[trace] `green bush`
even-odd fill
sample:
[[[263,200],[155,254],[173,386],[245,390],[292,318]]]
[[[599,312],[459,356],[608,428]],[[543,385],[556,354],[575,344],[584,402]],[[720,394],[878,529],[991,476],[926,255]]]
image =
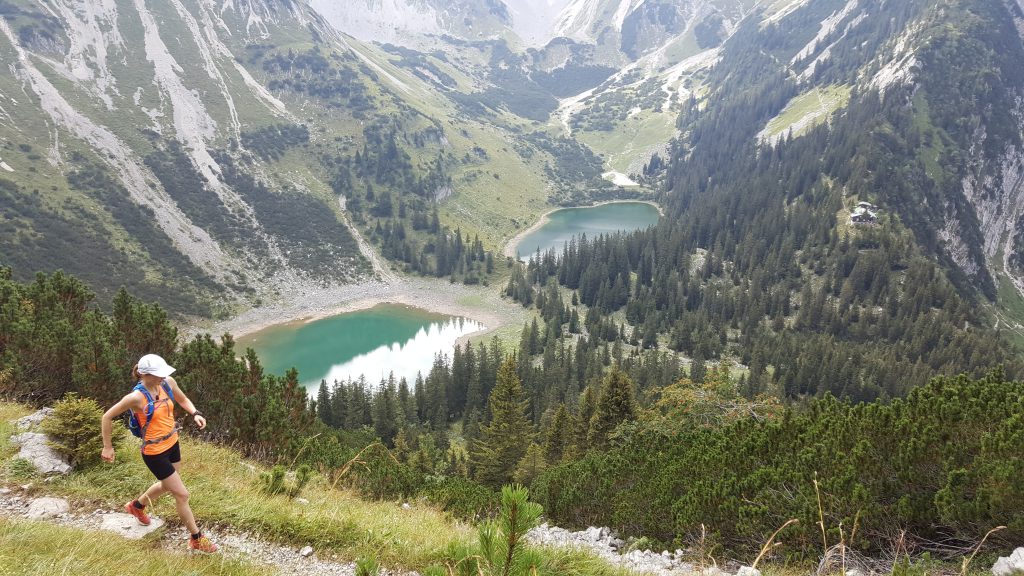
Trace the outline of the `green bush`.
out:
[[[742,421],[715,429],[697,429],[671,434],[656,429],[639,432],[622,445],[544,471],[533,485],[533,494],[556,524],[571,527],[606,524],[625,536],[643,535],[666,544],[686,545],[706,526],[709,538],[732,550],[756,551],[771,533],[791,517],[801,521],[782,532],[788,551],[811,556],[820,553],[823,537],[818,522],[824,519],[827,541],[834,544],[844,536],[839,529],[858,525],[855,549],[878,553],[890,544],[881,536],[897,525],[913,536],[929,539],[954,537],[976,543],[993,526],[1007,526],[991,539],[996,545],[1019,541],[1024,535],[1024,471],[1019,456],[1024,436],[1024,419],[1020,414],[1024,383],[1007,381],[999,370],[981,379],[941,377],[913,391],[906,399],[857,405],[827,397],[787,411],[779,419],[765,422]]]
[[[43,420],[41,427],[50,440],[49,444],[61,455],[65,457],[74,468],[86,468],[99,464],[102,447],[101,422],[103,411],[95,400],[88,398],[82,398],[73,393],[68,393],[63,399],[55,404],[53,413]],[[123,428],[114,427],[112,441],[115,448],[120,444],[123,438]]]
[[[494,517],[497,513],[500,503],[499,494],[489,488],[465,478],[457,477],[430,477],[420,491],[420,495],[432,504],[450,513],[454,516],[469,521],[478,521]]]
[[[365,498],[380,500],[390,500],[409,497],[414,494],[421,481],[421,477],[413,468],[396,460],[386,447],[378,443],[368,447],[352,460],[348,481],[349,485],[356,490]]]

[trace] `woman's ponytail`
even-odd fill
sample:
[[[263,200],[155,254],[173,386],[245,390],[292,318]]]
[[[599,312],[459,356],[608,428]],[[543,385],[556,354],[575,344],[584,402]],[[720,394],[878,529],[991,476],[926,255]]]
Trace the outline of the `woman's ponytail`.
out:
[[[135,364],[132,368],[131,373],[133,380],[133,381],[137,382],[141,379],[141,375],[138,371],[138,364]]]

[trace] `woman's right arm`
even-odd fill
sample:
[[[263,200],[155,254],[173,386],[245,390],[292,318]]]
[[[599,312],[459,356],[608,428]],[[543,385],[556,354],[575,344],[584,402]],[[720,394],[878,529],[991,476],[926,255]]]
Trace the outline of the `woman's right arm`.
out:
[[[113,462],[115,453],[112,443],[112,425],[113,419],[129,409],[137,407],[139,394],[132,392],[125,396],[118,402],[103,414],[101,421],[101,433],[103,445],[101,453],[102,459],[108,462]]]

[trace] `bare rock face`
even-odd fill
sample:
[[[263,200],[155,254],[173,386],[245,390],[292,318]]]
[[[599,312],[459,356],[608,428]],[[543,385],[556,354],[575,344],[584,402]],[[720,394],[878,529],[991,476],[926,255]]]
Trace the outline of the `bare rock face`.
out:
[[[158,518],[152,517],[150,525],[146,526],[141,525],[135,517],[129,514],[123,513],[111,513],[102,515],[100,528],[106,530],[117,533],[123,537],[136,540],[140,539],[164,526],[164,521]]]
[[[38,429],[42,421],[53,412],[53,408],[49,407],[45,407],[32,414],[19,419],[14,422],[17,429],[21,430],[30,431],[34,429]]]
[[[29,461],[41,474],[48,475],[56,474],[63,475],[70,473],[73,468],[62,457],[47,444],[47,438],[45,434],[33,432],[25,432],[11,438],[13,445],[21,447],[18,457]]]
[[[43,497],[33,500],[29,505],[28,509],[25,514],[25,518],[37,520],[52,518],[68,513],[70,509],[68,501],[60,498]]]
[[[993,576],[1011,576],[1024,574],[1024,547],[1019,547],[1008,557],[1000,557],[991,569]]]

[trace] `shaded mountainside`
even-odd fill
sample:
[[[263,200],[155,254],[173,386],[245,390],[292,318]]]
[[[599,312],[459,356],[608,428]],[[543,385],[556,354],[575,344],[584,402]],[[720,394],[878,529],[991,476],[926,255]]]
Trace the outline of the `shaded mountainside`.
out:
[[[509,127],[471,116],[445,92],[455,88],[469,92],[467,77],[442,61],[420,53],[393,54],[342,35],[302,2],[185,0],[165,3],[119,0],[83,4],[70,0],[46,3],[24,0],[0,2],[0,56],[11,64],[0,77],[0,192],[2,199],[0,262],[12,266],[16,278],[29,279],[37,271],[67,270],[89,281],[106,303],[121,284],[176,311],[209,315],[242,297],[255,301],[282,285],[352,281],[367,277],[371,269],[353,237],[354,230],[369,235],[390,256],[416,272],[460,278],[478,273],[484,258],[482,248],[456,268],[439,255],[439,243],[471,244],[477,235],[491,248],[541,212],[549,191],[542,180],[545,166],[554,163],[552,153],[527,144],[521,155],[508,152]],[[499,206],[503,193],[519,197],[515,211]]]

